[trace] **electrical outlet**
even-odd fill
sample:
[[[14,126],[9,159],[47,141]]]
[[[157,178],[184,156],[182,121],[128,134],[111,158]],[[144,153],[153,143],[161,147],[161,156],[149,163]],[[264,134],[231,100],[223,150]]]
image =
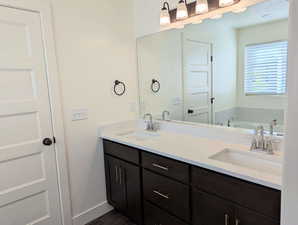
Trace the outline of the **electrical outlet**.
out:
[[[72,112],[72,121],[83,120],[89,119],[88,118],[88,109],[74,109]]]

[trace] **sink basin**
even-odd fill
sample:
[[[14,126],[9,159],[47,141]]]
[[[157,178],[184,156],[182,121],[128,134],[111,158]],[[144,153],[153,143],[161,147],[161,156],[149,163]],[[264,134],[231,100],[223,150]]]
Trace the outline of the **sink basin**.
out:
[[[128,138],[132,138],[136,140],[141,141],[149,140],[153,138],[159,137],[160,136],[157,132],[143,131],[126,131],[128,132],[119,133],[118,136],[126,137]]]
[[[281,161],[277,156],[271,155],[266,155],[262,153],[246,152],[235,150],[230,149],[226,149],[210,157],[210,159],[212,159],[223,162],[231,164],[249,169],[258,171],[266,173],[277,176],[281,176],[282,172],[282,165]]]

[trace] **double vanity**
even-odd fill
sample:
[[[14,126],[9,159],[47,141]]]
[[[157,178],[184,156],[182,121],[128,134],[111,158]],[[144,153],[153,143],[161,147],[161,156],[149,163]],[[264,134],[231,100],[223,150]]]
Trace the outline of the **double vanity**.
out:
[[[192,125],[161,122],[159,131],[144,131],[142,121],[130,121],[100,128],[100,137],[102,141],[105,158],[105,164],[107,195],[108,202],[115,208],[133,220],[137,225],[154,225],[280,225],[281,183],[281,176],[282,166],[280,153],[269,154],[250,151],[250,143],[253,135],[246,130],[217,127],[205,125]]]

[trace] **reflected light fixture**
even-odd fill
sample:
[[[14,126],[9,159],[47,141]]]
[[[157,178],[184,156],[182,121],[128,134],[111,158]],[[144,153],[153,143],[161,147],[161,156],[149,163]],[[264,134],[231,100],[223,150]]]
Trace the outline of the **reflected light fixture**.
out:
[[[188,17],[188,12],[186,4],[187,4],[186,1],[187,0],[180,0],[178,4],[177,9],[176,19],[179,20],[184,19]]]
[[[241,8],[239,8],[232,11],[235,13],[241,13],[246,11],[248,9],[245,7]]]
[[[192,22],[192,24],[200,24],[204,21],[202,20],[199,20]]]
[[[164,2],[163,6],[161,10],[160,17],[160,25],[166,25],[171,23],[170,18],[170,12],[169,14],[170,8],[168,2]]]
[[[234,0],[219,0],[219,7],[224,7],[229,6],[233,4],[234,4]]]
[[[223,17],[223,15],[221,14],[217,14],[210,17],[212,19],[219,19]]]
[[[196,14],[200,14],[205,13],[209,11],[208,2],[207,0],[197,0],[196,5]]]

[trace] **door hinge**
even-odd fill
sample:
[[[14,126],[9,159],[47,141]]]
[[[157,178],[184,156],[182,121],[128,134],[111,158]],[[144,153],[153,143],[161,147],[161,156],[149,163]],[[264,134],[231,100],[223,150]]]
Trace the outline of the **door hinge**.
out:
[[[213,56],[210,57],[211,62],[213,62]]]
[[[56,139],[57,138],[53,137],[53,143],[56,144]]]
[[[214,105],[215,99],[215,97],[212,97],[210,100],[212,105],[213,103]]]

